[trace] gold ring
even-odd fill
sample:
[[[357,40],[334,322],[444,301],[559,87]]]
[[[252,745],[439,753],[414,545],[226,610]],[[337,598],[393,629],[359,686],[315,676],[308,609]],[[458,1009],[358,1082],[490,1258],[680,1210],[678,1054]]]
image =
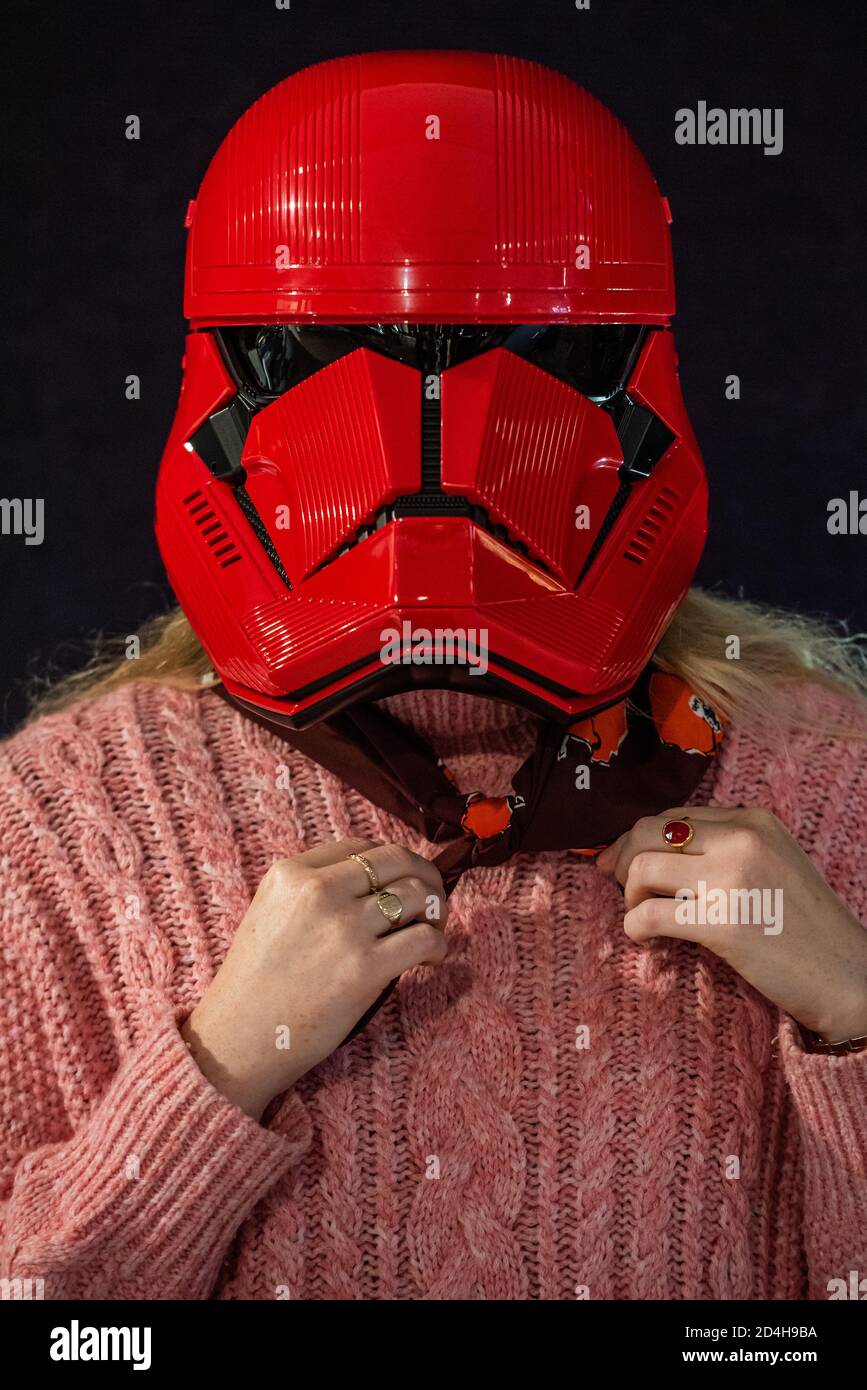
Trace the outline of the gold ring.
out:
[[[385,919],[393,926],[400,920],[403,910],[403,905],[398,895],[390,891],[383,890],[376,893],[376,902]]]
[[[369,860],[362,853],[352,853],[345,857],[349,860],[357,861],[364,870],[368,878],[370,893],[379,893],[381,886],[375,871]]]

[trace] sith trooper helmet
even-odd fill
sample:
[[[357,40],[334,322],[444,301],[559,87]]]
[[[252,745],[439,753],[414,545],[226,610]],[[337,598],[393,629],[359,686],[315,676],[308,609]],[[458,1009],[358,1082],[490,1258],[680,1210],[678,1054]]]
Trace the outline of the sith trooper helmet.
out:
[[[394,52],[343,57],[305,69],[272,88],[240,118],[216,153],[189,211],[184,310],[189,323],[181,397],[157,480],[156,534],[170,581],[230,698],[292,728],[303,728],[349,704],[426,683],[497,695],[564,722],[612,704],[632,687],[691,582],[706,535],[706,483],[700,454],[681,398],[670,322],[674,305],[668,207],[638,149],[613,115],[582,88],[555,71],[512,57],[470,52]]]

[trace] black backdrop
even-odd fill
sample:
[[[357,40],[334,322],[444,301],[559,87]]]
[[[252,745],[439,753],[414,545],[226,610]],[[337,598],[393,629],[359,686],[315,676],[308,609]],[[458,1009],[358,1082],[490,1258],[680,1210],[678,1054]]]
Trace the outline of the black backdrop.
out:
[[[683,386],[711,478],[712,532],[698,578],[731,592],[867,624],[863,576],[864,537],[827,534],[827,500],[867,486],[863,463],[863,220],[854,203],[863,168],[863,70],[857,4],[754,0],[747,7],[682,0],[593,0],[585,12],[569,0],[438,0],[432,4],[393,0],[293,0],[286,11],[270,0],[127,0],[122,4],[31,2],[5,5],[6,178],[4,331],[0,333],[5,401],[0,496],[45,498],[45,542],[27,547],[20,536],[0,536],[0,592],[3,596],[0,714],[7,729],[22,715],[24,677],[50,659],[63,670],[80,662],[83,640],[98,629],[126,633],[169,600],[151,529],[152,485],[180,383],[183,215],[215,147],[236,117],[267,87],[304,64],[361,49],[463,47],[503,51],[549,63],[585,84],[623,119],[643,149],[672,205],[679,307],[676,325]],[[784,149],[777,157],[750,146],[679,146],[674,139],[675,111],[705,100],[710,106],[784,108]],[[141,376],[141,400],[125,399],[125,377]],[[725,400],[725,377],[740,376],[741,400]],[[141,117],[141,140],[125,139],[127,115]]]

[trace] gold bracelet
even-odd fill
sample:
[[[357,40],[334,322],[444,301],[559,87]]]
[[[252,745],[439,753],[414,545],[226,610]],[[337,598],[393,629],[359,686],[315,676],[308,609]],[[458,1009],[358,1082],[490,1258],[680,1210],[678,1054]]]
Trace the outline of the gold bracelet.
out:
[[[832,1042],[825,1039],[808,1029],[802,1028],[802,1032],[810,1052],[828,1055],[843,1055],[860,1052],[867,1049],[867,1035]]]

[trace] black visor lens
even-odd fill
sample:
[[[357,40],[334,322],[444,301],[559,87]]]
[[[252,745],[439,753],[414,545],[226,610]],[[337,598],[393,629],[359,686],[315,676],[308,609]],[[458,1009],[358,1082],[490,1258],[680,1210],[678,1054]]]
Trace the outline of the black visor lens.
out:
[[[499,346],[523,358],[592,399],[604,401],[625,385],[647,330],[641,325],[605,324],[581,325],[451,325],[406,323],[355,325],[246,325],[221,328],[218,335],[234,375],[242,389],[258,400],[274,399],[327,365],[363,346],[422,371],[441,372]]]
[[[593,400],[607,399],[626,384],[646,331],[642,325],[601,324],[597,325],[534,325],[515,328],[503,343],[504,347],[551,374]]]
[[[301,328],[294,325],[242,326],[221,329],[219,335],[236,378],[241,386],[256,397],[276,397],[336,360],[359,347],[348,328],[323,326]]]

